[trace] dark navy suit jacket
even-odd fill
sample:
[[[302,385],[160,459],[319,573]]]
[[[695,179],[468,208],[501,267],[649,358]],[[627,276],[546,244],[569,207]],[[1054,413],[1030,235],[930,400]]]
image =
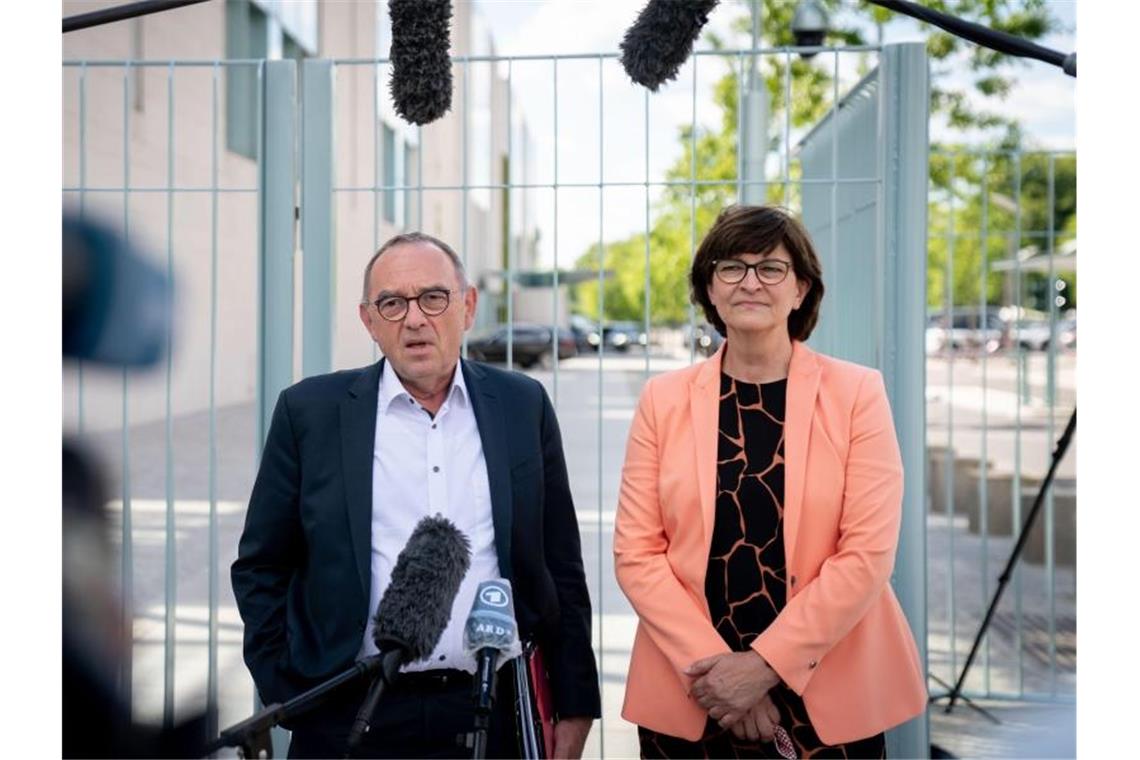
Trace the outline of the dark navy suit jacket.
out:
[[[282,391],[276,404],[231,575],[235,596],[244,625],[244,656],[264,703],[281,702],[351,666],[360,648],[367,618],[371,575],[372,469],[381,361],[368,367],[308,378]],[[501,572],[511,581],[520,634],[538,639],[545,651],[558,716],[600,716],[599,684],[591,642],[591,607],[583,569],[579,534],[567,476],[560,433],[551,402],[540,383],[523,375],[460,360],[478,426],[490,485],[496,548]]]

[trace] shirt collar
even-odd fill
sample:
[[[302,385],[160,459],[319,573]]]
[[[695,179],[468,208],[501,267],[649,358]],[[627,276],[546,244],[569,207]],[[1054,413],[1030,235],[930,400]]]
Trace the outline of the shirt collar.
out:
[[[385,361],[381,373],[378,396],[378,414],[385,415],[393,402],[399,400],[406,404],[408,399],[414,401],[413,397],[408,393],[394,370],[390,367],[390,363]],[[455,372],[444,403],[444,407],[453,399],[462,404],[467,404],[469,396],[462,369],[462,360],[456,363]]]

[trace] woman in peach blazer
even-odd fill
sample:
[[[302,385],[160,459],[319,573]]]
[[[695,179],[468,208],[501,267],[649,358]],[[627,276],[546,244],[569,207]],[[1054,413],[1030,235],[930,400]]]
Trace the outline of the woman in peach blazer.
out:
[[[924,672],[909,627],[889,584],[899,533],[903,479],[900,454],[882,378],[878,371],[818,354],[802,344],[814,326],[823,292],[819,260],[802,225],[781,208],[734,206],[723,211],[697,251],[690,274],[694,298],[726,341],[716,354],[702,363],[652,378],[644,388],[630,432],[616,518],[614,545],[616,577],[639,617],[622,716],[638,725],[643,757],[804,757],[832,747],[852,756],[884,756],[884,731],[925,711]]]

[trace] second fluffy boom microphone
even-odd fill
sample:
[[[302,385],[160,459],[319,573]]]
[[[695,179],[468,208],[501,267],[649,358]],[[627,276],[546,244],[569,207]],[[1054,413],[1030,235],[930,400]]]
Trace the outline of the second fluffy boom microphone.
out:
[[[408,122],[419,125],[427,124],[439,118],[450,109],[453,87],[450,54],[450,21],[452,9],[450,0],[389,0],[389,11],[392,29],[390,90],[396,110]]]
[[[627,31],[620,45],[622,52],[621,62],[631,79],[655,92],[661,84],[676,77],[680,67],[691,54],[693,45],[718,0],[650,0],[631,27]]]

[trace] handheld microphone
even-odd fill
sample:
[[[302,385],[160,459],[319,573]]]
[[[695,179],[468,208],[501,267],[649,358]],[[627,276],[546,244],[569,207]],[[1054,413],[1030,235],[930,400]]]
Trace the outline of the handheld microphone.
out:
[[[464,628],[463,644],[465,652],[475,657],[477,665],[473,691],[475,703],[475,735],[474,758],[485,758],[487,735],[494,700],[497,666],[500,656],[515,657],[522,653],[514,612],[511,583],[503,578],[480,582],[473,605]]]
[[[422,125],[436,120],[449,110],[453,90],[450,51],[450,20],[452,13],[450,0],[388,0],[392,32],[390,89],[396,111],[410,123]]]
[[[718,0],[650,0],[631,27],[626,32],[620,45],[622,52],[621,63],[632,80],[656,92],[660,85],[676,77],[680,67],[690,56],[694,43]]]
[[[422,519],[399,554],[388,586],[381,597],[374,619],[373,639],[379,651],[381,668],[354,723],[348,739],[348,754],[353,751],[369,728],[371,717],[386,686],[393,682],[401,666],[428,657],[438,644],[450,618],[451,609],[462,579],[470,566],[470,543],[466,536],[444,517],[438,515]]]

